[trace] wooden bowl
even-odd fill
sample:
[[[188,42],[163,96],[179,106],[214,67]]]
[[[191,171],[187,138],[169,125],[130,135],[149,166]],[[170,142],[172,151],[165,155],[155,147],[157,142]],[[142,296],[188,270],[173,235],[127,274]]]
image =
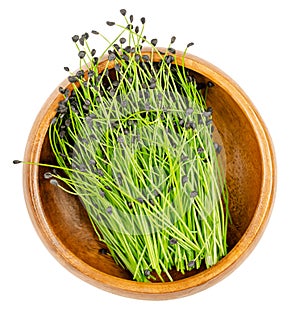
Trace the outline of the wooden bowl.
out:
[[[214,122],[221,136],[225,150],[227,164],[226,175],[229,192],[231,220],[228,229],[229,254],[211,268],[199,271],[194,270],[185,276],[177,275],[174,282],[156,283],[143,283],[132,281],[129,273],[117,266],[110,257],[99,253],[101,246],[89,221],[85,210],[77,198],[58,189],[42,178],[46,168],[30,165],[24,165],[23,179],[26,204],[33,223],[42,241],[57,260],[71,272],[85,281],[104,290],[124,296],[141,299],[169,299],[181,297],[201,291],[220,281],[238,267],[254,248],[262,234],[268,221],[273,203],[276,181],[275,157],[270,137],[262,120],[252,103],[236,83],[220,70],[206,61],[188,54],[185,59],[185,66],[190,69],[199,81],[212,81],[215,85],[209,94],[208,104],[214,108]],[[43,106],[34,123],[29,137],[25,153],[25,161],[54,164],[55,160],[50,150],[47,132],[49,124],[55,114],[58,103],[63,97],[56,89]],[[99,70],[104,69],[104,61],[99,64]],[[64,81],[60,86],[67,87],[69,82]],[[176,57],[181,58],[183,54],[179,52]]]

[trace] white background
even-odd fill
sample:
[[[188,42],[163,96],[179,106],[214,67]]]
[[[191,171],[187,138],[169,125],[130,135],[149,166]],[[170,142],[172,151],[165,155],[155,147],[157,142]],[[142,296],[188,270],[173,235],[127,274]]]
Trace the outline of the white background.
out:
[[[1,141],[1,185],[0,268],[1,322],[157,322],[291,322],[300,322],[299,303],[299,235],[300,227],[299,196],[299,177],[300,67],[300,36],[299,1],[232,0],[150,1],[103,1],[79,0],[25,1],[1,1],[0,53],[1,57],[0,77]],[[22,159],[29,131],[40,108],[53,89],[67,76],[63,69],[66,65],[73,69],[77,69],[77,53],[70,37],[96,28],[109,36],[112,30],[104,24],[106,20],[122,20],[118,10],[124,7],[137,18],[145,16],[147,20],[147,36],[159,38],[159,44],[165,46],[173,34],[177,36],[176,49],[183,49],[188,42],[195,41],[195,46],[190,48],[190,52],[211,62],[231,76],[251,98],[268,127],[276,149],[278,172],[278,183],[276,200],[270,222],[258,246],[242,265],[227,278],[213,287],[195,295],[176,300],[155,302],[134,300],[112,295],[87,284],[71,274],[50,255],[36,234],[25,207],[22,188],[22,166],[12,164],[12,159]]]

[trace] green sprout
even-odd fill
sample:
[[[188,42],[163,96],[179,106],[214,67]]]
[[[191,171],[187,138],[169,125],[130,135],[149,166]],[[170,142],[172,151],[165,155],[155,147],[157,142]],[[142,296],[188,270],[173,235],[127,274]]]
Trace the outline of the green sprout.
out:
[[[134,280],[142,282],[158,281],[173,281],[172,270],[184,273],[193,269],[199,270],[202,263],[208,268],[218,262],[227,252],[228,195],[225,180],[225,172],[220,143],[214,141],[214,126],[212,120],[212,108],[206,106],[206,99],[213,84],[209,82],[203,86],[183,64],[187,50],[193,43],[188,44],[178,64],[176,50],[171,47],[177,38],[172,37],[166,49],[162,50],[157,47],[157,39],[148,40],[144,35],[145,18],[141,18],[140,25],[133,27],[133,16],[127,17],[126,9],[121,9],[121,13],[125,20],[125,26],[110,22],[106,23],[121,30],[112,42],[97,31],[92,31],[93,37],[100,37],[108,43],[102,54],[96,57],[96,50],[90,48],[88,43],[89,33],[71,37],[76,46],[80,63],[79,70],[68,77],[71,87],[59,89],[65,98],[58,104],[57,113],[49,127],[49,137],[52,150],[56,158],[58,171],[53,173],[46,172],[44,178],[55,186],[79,197],[85,208],[99,240],[105,243],[113,260],[131,273]],[[107,59],[100,70],[99,63],[106,55]],[[143,51],[145,44],[148,49]]]

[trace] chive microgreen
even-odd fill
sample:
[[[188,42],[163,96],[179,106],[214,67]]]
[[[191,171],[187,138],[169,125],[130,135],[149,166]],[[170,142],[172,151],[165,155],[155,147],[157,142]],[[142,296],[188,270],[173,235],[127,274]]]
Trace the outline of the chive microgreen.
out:
[[[57,162],[54,168],[62,170],[61,175],[54,171],[44,173],[44,179],[59,189],[77,195],[84,206],[100,241],[106,244],[107,248],[101,248],[99,257],[109,252],[117,264],[127,269],[137,281],[148,282],[156,278],[162,281],[173,280],[172,269],[184,273],[192,269],[199,270],[203,260],[208,268],[227,254],[226,236],[229,211],[224,167],[222,160],[224,153],[212,132],[213,128],[212,108],[206,107],[206,99],[214,84],[210,81],[204,86],[184,65],[186,50],[194,44],[189,42],[182,56],[182,66],[177,63],[176,51],[168,45],[165,53],[158,51],[156,37],[149,41],[143,34],[146,18],[140,18],[141,26],[132,27],[133,15],[128,16],[125,8],[119,11],[124,19],[124,25],[109,21],[106,25],[120,28],[120,34],[111,41],[97,31],[91,31],[92,35],[103,38],[107,45],[99,57],[95,57],[96,50],[88,48],[88,33],[72,36],[80,61],[80,69],[74,74],[70,73],[68,79],[71,84],[67,91],[62,88],[58,89],[63,98],[58,107],[56,116],[52,119],[48,129],[50,145]],[[104,59],[107,54],[107,63],[102,63],[102,70],[98,69],[98,62]],[[144,42],[151,48],[146,53],[141,50]],[[177,37],[173,36],[170,43],[174,43]],[[154,52],[159,59],[154,61]],[[14,164],[21,162],[15,159]]]

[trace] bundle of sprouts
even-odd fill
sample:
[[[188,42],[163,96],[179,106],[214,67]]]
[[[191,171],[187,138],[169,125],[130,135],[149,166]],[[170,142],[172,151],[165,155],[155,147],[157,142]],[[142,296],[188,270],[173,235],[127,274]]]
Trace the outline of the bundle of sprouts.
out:
[[[60,171],[45,173],[45,178],[61,189],[78,196],[85,208],[99,240],[106,244],[108,252],[116,263],[130,271],[135,281],[172,281],[173,269],[182,273],[194,269],[199,269],[203,263],[207,268],[217,263],[227,252],[226,239],[228,215],[228,198],[226,187],[221,142],[215,142],[212,107],[207,107],[206,98],[213,89],[213,82],[202,83],[183,65],[187,50],[194,43],[189,43],[184,52],[177,56],[173,45],[175,37],[171,38],[169,45],[163,50],[157,47],[157,39],[148,40],[144,35],[145,18],[141,18],[139,26],[133,26],[133,17],[126,14],[126,10],[122,9],[121,13],[126,21],[124,26],[110,22],[106,24],[119,28],[120,32],[112,42],[96,31],[92,31],[93,37],[101,37],[107,41],[107,47],[100,56],[96,56],[96,50],[89,47],[89,34],[75,35],[72,39],[78,50],[80,67],[78,71],[69,75],[70,86],[58,89],[63,95],[63,99],[59,104],[56,115],[49,126],[50,143]]]

